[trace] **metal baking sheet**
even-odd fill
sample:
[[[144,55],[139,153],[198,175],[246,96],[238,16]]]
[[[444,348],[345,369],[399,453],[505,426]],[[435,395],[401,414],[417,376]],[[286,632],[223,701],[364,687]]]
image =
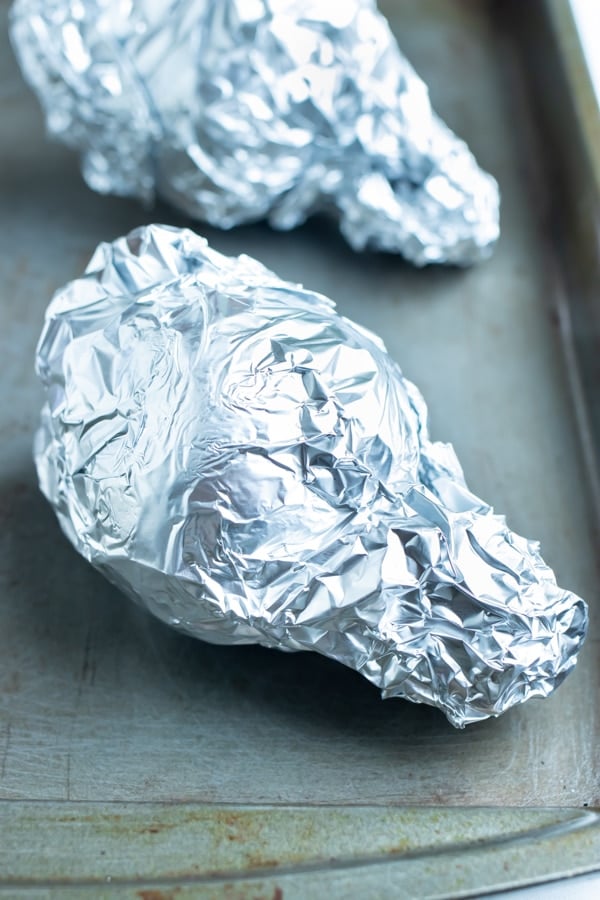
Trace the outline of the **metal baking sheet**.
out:
[[[72,551],[36,486],[30,447],[41,399],[31,368],[46,303],[56,288],[80,273],[95,245],[148,220],[190,225],[164,205],[149,213],[135,203],[93,194],[84,186],[73,154],[44,140],[42,113],[21,79],[6,38],[7,1],[0,0],[0,336],[2,359],[0,502],[0,895],[102,895],[108,887],[126,897],[213,896],[287,898],[320,895],[458,897],[600,867],[600,789],[597,697],[600,684],[595,458],[600,441],[598,254],[591,226],[598,209],[598,161],[587,153],[596,116],[566,2],[502,3],[426,0],[381,3],[407,55],[430,85],[434,105],[502,185],[502,236],[493,259],[477,268],[416,271],[392,256],[353,254],[327,221],[317,220],[290,234],[255,225],[226,233],[200,228],[219,251],[254,254],[283,276],[335,297],[341,312],[383,334],[390,351],[428,399],[433,437],[453,441],[473,490],[504,512],[514,530],[538,540],[560,583],[589,600],[592,630],[575,672],[549,701],[530,703],[498,719],[455,732],[437,711],[399,701],[380,702],[377,691],[353,672],[310,654],[286,655],[257,648],[217,648],[176,634],[133,607]]]

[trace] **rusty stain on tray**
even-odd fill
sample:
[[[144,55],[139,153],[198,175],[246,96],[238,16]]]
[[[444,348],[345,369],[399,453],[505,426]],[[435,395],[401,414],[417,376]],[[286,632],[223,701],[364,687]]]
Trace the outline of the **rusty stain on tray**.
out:
[[[180,891],[179,886],[171,890],[166,891],[150,889],[148,890],[140,890],[136,892],[140,900],[173,900]]]

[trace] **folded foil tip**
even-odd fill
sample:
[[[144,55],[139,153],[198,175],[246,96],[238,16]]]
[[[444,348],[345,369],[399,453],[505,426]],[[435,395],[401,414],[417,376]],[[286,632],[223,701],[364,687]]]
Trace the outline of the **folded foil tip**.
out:
[[[213,643],[258,643],[279,649],[316,651],[355,669],[379,687],[384,695],[438,706],[457,727],[497,715],[531,697],[547,697],[574,665],[587,628],[587,608],[582,599],[558,587],[536,544],[513,533],[485,502],[470,493],[452,447],[429,440],[424,401],[374,335],[337,314],[329,299],[285,281],[248,256],[225,257],[192,232],[154,224],[97,249],[84,276],[57,293],[49,306],[35,362],[47,396],[34,447],[41,487],[75,548],[120,588],[166,622]]]
[[[84,178],[94,190],[150,200],[157,194],[191,216],[221,228],[266,219],[276,228],[292,229],[320,210],[335,216],[350,246],[400,253],[415,264],[444,263],[467,265],[488,256],[499,234],[499,194],[496,180],[480,170],[471,152],[432,111],[426,86],[400,51],[391,30],[372,0],[345,0],[344,4],[294,0],[248,2],[195,0],[135,0],[16,0],[12,7],[11,36],[22,70],[44,105],[49,132],[81,152]]]

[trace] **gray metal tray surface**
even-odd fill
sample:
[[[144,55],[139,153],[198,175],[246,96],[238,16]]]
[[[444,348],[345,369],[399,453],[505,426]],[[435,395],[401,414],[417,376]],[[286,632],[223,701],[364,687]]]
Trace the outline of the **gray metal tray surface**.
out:
[[[406,53],[430,86],[435,107],[501,183],[503,237],[492,259],[476,268],[414,270],[393,256],[353,253],[327,221],[316,220],[289,234],[258,225],[224,233],[196,226],[221,252],[253,254],[284,276],[334,297],[343,313],[383,335],[389,349],[428,400],[434,438],[453,441],[472,489],[506,515],[513,530],[539,541],[560,582],[590,603],[591,631],[577,668],[550,700],[530,702],[500,718],[456,732],[437,711],[397,700],[384,702],[362,677],[317,655],[212,646],[177,634],[133,606],[74,553],[37,488],[30,447],[42,398],[31,367],[46,304],[55,289],[81,272],[96,244],[150,220],[190,225],[163,205],[149,212],[133,202],[96,195],[84,186],[74,154],[45,140],[41,111],[21,78],[7,40],[7,1],[0,0],[0,331],[2,359],[0,489],[0,896],[223,897],[461,897],[600,868],[598,689],[600,685],[595,457],[600,442],[599,259],[592,226],[598,211],[598,160],[588,153],[598,120],[566,2],[499,3],[429,0],[381,3]]]

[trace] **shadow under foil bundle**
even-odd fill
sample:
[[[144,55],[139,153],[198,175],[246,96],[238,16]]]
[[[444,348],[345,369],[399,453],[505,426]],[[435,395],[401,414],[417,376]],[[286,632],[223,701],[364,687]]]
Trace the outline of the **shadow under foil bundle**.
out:
[[[428,439],[424,401],[374,335],[337,314],[331,300],[282,280],[249,256],[230,258],[217,253],[192,231],[153,225],[97,249],[84,276],[59,291],[50,304],[37,354],[37,370],[48,392],[34,449],[41,485],[73,545],[109,579],[167,623],[213,643],[258,643],[283,650],[315,650],[359,671],[389,696],[438,706],[457,727],[495,715],[531,697],[549,695],[573,666],[587,628],[586,603],[558,586],[535,544],[509,531],[503,518],[469,491],[452,447]]]
[[[400,253],[418,265],[435,262],[468,264],[488,255],[498,236],[499,196],[495,179],[481,171],[469,150],[432,111],[426,86],[400,52],[386,21],[372,0],[134,0],[15,0],[12,11],[12,39],[24,73],[45,106],[49,132],[81,151],[84,178],[93,189],[150,200],[157,194],[192,216],[222,228],[267,218],[273,226],[288,229],[299,224],[316,211],[337,215],[343,235],[356,250],[368,247]]]

